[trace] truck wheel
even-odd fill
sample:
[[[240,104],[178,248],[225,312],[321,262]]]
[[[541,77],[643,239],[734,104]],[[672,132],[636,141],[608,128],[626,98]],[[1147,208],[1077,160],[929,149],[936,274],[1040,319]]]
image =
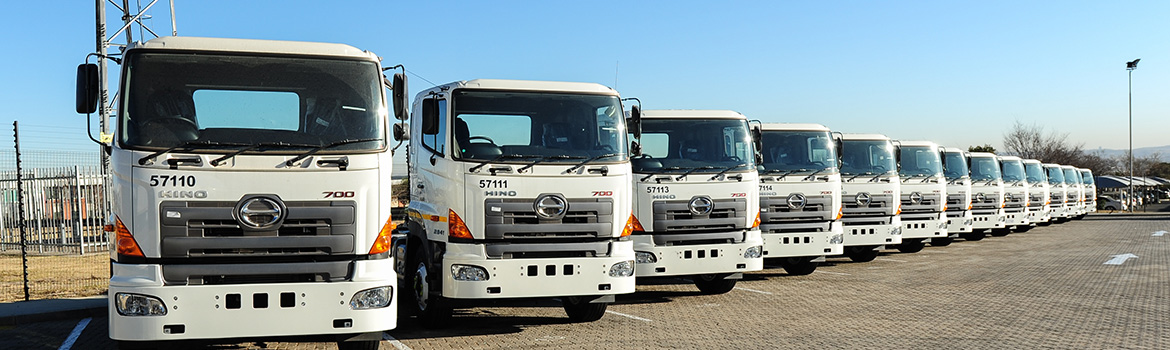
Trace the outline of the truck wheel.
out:
[[[1011,233],[1011,229],[1009,228],[998,228],[996,229],[992,229],[990,234],[995,237],[1002,237],[1006,236]]]
[[[930,242],[931,246],[935,246],[939,247],[946,246],[950,245],[953,241],[953,238],[949,237],[941,237],[939,238],[932,238]]]
[[[408,271],[409,275],[407,280],[409,289],[408,300],[402,300],[411,306],[411,312],[416,316],[419,323],[428,328],[438,328],[445,326],[452,313],[451,308],[444,303],[441,297],[432,292],[432,286],[439,277],[429,271],[423,258],[425,254],[422,248],[416,248],[410,256],[410,263],[406,266],[415,268]]]
[[[985,237],[985,233],[981,231],[977,231],[979,232],[961,233],[960,234],[961,238],[962,238],[968,241],[977,241],[981,240]]]
[[[562,300],[563,307],[571,322],[591,322],[596,321],[603,317],[609,303],[591,303],[588,298],[578,297],[563,297]]]
[[[925,243],[924,239],[904,239],[902,244],[897,245],[896,249],[903,253],[915,253],[921,251],[925,247]]]
[[[360,341],[338,342],[337,346],[338,350],[375,350],[379,349],[380,341],[372,340],[367,341]]]
[[[708,295],[721,294],[727,293],[733,289],[737,282],[735,279],[725,279],[729,274],[706,274],[694,276],[692,279],[698,289],[703,293]]]
[[[812,261],[815,257],[791,257],[789,258],[782,258],[780,261],[780,266],[790,275],[799,276],[812,274],[820,263]]]
[[[1020,225],[1015,227],[1015,232],[1026,232],[1032,229],[1033,227],[1034,226],[1026,225]]]
[[[875,260],[879,253],[873,246],[853,246],[851,247],[845,247],[846,250],[845,255],[855,262],[869,262]]]

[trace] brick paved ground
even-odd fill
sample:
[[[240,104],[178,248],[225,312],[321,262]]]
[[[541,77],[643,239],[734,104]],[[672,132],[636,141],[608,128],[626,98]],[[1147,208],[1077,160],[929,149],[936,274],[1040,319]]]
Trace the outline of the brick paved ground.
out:
[[[423,330],[405,323],[389,334],[411,349],[557,349],[658,348],[795,348],[840,349],[895,348],[967,349],[1012,348],[1091,349],[1164,349],[1170,346],[1170,235],[1154,237],[1154,231],[1170,230],[1170,215],[1157,215],[1094,215],[1085,219],[976,242],[959,241],[947,247],[929,247],[920,253],[906,254],[887,252],[871,263],[854,263],[842,258],[831,258],[811,276],[788,276],[778,267],[747,275],[736,290],[724,295],[700,296],[692,284],[678,280],[661,280],[639,286],[636,294],[621,297],[600,322],[570,325],[556,302],[499,305],[461,310],[447,330]],[[0,330],[0,348],[56,348],[77,322],[73,321],[40,323]],[[95,319],[74,349],[109,348],[104,319]],[[267,348],[292,349],[332,349],[332,344],[306,343],[272,343]],[[1104,265],[1112,256],[1129,253],[1139,256],[1120,265]],[[395,343],[383,342],[382,349],[395,349]]]

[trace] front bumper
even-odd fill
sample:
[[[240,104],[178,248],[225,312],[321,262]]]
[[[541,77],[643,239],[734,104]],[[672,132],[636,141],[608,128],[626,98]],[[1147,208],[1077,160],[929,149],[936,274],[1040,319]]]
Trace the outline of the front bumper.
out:
[[[672,276],[759,271],[763,269],[763,256],[745,257],[745,252],[754,247],[758,253],[764,243],[761,237],[761,231],[753,229],[745,232],[745,240],[737,243],[658,246],[654,244],[653,234],[634,235],[634,251],[644,253],[648,253],[654,257],[654,262],[635,264],[635,276],[640,277]]]
[[[483,244],[462,244],[448,243],[442,260],[444,272],[451,271],[454,264],[480,267],[487,271],[489,278],[483,281],[456,281],[452,273],[443,273],[442,296],[456,299],[485,299],[623,294],[635,292],[635,279],[631,276],[610,276],[611,266],[625,262],[634,263],[633,241],[616,241],[610,243],[610,256],[604,257],[507,259],[489,259]]]

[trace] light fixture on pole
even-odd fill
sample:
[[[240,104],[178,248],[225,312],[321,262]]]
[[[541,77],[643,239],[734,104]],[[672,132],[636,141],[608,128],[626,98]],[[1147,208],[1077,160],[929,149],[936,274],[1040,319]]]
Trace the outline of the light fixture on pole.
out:
[[[1132,71],[1136,69],[1137,65],[1141,58],[1126,63],[1129,77],[1129,181],[1128,185],[1129,199],[1129,211],[1133,212],[1133,207],[1136,203],[1134,195],[1133,186],[1134,179],[1133,174],[1133,161],[1132,112]]]

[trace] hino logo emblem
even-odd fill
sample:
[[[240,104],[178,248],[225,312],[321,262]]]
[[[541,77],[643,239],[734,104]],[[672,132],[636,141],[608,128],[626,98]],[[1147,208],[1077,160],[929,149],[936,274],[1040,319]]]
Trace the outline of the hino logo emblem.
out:
[[[855,203],[859,206],[863,207],[867,207],[872,203],[872,198],[870,194],[866,192],[861,192],[856,195],[855,199]]]
[[[253,229],[266,229],[277,225],[284,219],[283,206],[276,200],[265,197],[254,197],[243,200],[236,208],[237,219],[240,224],[246,228]]]
[[[914,192],[910,194],[909,199],[912,204],[919,204],[921,203],[923,199],[923,195],[919,192]]]
[[[713,208],[713,202],[710,197],[702,196],[696,196],[691,199],[688,204],[689,209],[692,214],[697,215],[706,215],[710,214]]]
[[[567,211],[568,204],[566,200],[563,196],[556,194],[544,194],[537,198],[537,199],[534,203],[534,209],[536,213],[540,218],[549,219],[559,219],[563,217]]]
[[[798,210],[804,208],[806,204],[806,198],[803,194],[799,193],[794,193],[787,197],[787,204],[789,208]]]
[[[977,193],[975,197],[975,201],[977,202],[981,202],[985,201],[985,197],[984,193]]]

